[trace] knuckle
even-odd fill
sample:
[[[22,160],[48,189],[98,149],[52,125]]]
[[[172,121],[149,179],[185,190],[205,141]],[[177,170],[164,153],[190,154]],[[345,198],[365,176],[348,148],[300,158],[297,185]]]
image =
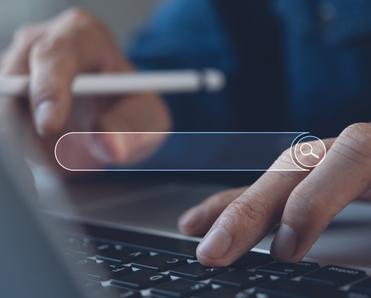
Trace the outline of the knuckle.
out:
[[[82,9],[77,7],[74,7],[69,9],[64,13],[64,17],[70,20],[76,21],[80,21],[78,20],[89,18],[89,13]]]
[[[94,24],[97,22],[95,17],[90,13],[80,8],[75,8],[70,9],[63,13],[63,17],[61,18],[63,19],[68,23],[76,25],[89,25]]]
[[[231,203],[229,213],[230,217],[230,221],[232,221],[239,225],[242,223],[248,224],[252,222],[258,222],[267,215],[267,207],[265,203],[264,204],[265,200],[260,197],[262,196],[257,193],[251,194],[248,200],[243,198],[236,200]]]
[[[362,123],[355,123],[348,126],[343,132],[343,134],[347,134],[351,135],[356,134],[354,135],[365,134],[371,135],[371,127],[369,123],[364,123],[360,122]]]
[[[60,35],[51,34],[41,40],[34,45],[32,49],[32,55],[35,57],[40,57],[53,55],[64,49],[65,49],[71,45],[69,44],[71,44],[69,40],[66,36]]]
[[[359,162],[360,159],[365,160],[363,159],[371,160],[371,124],[367,123],[357,123],[349,126],[342,132],[333,146],[332,149],[335,153],[337,153],[350,160],[354,161]]]
[[[349,139],[352,139],[361,143],[365,145],[369,144],[371,141],[371,124],[367,123],[356,123],[347,127],[341,134],[341,136],[343,136]]]
[[[33,38],[35,31],[35,27],[33,26],[24,26],[19,28],[18,28],[14,34],[13,39],[15,43],[22,44],[26,44],[30,43],[33,39]]]

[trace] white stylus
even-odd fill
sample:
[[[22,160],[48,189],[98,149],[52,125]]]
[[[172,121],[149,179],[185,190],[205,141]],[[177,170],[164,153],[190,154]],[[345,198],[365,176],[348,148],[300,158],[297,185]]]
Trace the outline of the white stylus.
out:
[[[155,71],[141,72],[130,74],[85,74],[77,76],[72,85],[72,93],[77,96],[98,95],[116,95],[132,93],[152,92],[165,93],[188,93],[202,91],[213,92],[221,90],[225,84],[225,77],[220,71],[211,69],[202,71],[193,70],[173,71]],[[27,95],[29,88],[29,76],[0,76],[0,97],[18,97]]]

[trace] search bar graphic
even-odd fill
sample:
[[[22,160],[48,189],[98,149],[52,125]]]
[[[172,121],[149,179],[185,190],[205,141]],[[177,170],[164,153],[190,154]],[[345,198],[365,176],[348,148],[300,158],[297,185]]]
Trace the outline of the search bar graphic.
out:
[[[222,172],[273,171],[307,171],[311,169],[300,160],[308,154],[314,158],[318,156],[317,166],[324,159],[319,157],[310,142],[320,139],[305,132],[71,132],[62,136],[56,143],[54,152],[57,163],[66,170],[77,172],[100,172],[104,171],[111,172],[119,171],[126,172],[134,171],[139,172]],[[94,162],[97,156],[101,157],[104,152],[101,140],[108,136],[120,137],[122,142],[127,148],[134,147],[135,139],[145,140],[155,136],[165,141],[149,153],[142,154],[141,150],[146,153],[148,149],[144,141],[142,147],[135,148],[136,157],[134,162],[131,158],[121,163],[104,162],[98,163]],[[292,164],[288,164],[281,168],[270,168],[273,162],[285,151],[291,148]],[[301,154],[297,155],[298,150]]]

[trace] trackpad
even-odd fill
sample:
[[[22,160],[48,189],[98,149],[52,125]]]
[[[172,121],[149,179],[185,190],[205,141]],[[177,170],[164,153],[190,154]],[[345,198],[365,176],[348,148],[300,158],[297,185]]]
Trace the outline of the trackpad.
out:
[[[173,184],[159,185],[114,197],[103,199],[104,204],[100,204],[79,210],[83,216],[93,220],[101,220],[111,222],[161,230],[173,232],[177,231],[177,221],[180,214],[184,211],[193,206],[212,194],[227,188],[224,186],[192,184],[179,184],[175,183]]]

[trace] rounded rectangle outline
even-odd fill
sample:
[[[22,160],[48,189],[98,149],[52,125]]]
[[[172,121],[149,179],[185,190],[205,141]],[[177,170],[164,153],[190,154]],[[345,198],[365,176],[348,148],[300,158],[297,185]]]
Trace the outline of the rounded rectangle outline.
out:
[[[268,134],[278,135],[281,134],[290,134],[297,135],[296,138],[301,135],[310,134],[310,132],[281,131],[279,132],[259,132],[255,131],[251,132],[217,132],[213,131],[209,132],[205,131],[199,132],[134,132],[84,132],[72,131],[64,134],[58,139],[54,147],[54,156],[56,160],[60,167],[70,172],[307,172],[311,170],[302,168],[296,165],[297,169],[228,169],[131,169],[127,168],[123,169],[116,168],[100,169],[71,169],[64,166],[59,160],[57,154],[57,149],[58,145],[63,138],[69,135],[76,134],[145,134],[166,134],[170,135],[177,134],[186,134],[190,135],[201,134],[210,134],[214,135],[217,134],[226,135],[263,134],[261,135]],[[292,141],[291,148],[296,140],[295,139]]]

